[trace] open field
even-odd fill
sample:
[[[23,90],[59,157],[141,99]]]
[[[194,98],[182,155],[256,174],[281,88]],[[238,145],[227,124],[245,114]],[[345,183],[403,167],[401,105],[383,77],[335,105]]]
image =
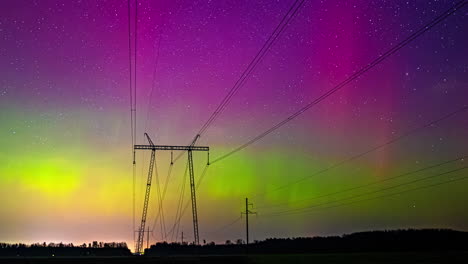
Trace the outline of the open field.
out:
[[[347,253],[325,254],[309,254],[287,255],[270,255],[230,256],[181,256],[159,257],[118,257],[96,258],[91,257],[75,258],[0,258],[0,263],[27,264],[50,264],[61,263],[108,264],[133,263],[137,264],[156,263],[240,263],[265,264],[286,263],[302,264],[303,263],[338,264],[367,263],[399,264],[404,263],[465,263],[468,258],[468,251],[456,251],[452,252],[395,252],[373,253]]]

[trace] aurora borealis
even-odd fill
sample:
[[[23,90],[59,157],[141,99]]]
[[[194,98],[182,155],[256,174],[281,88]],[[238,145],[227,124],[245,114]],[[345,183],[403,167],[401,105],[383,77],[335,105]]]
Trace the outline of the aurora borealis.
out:
[[[439,118],[468,104],[468,10],[466,6],[343,89],[259,142],[210,167],[198,191],[200,238],[220,242],[244,237],[241,222],[219,232],[214,231],[241,216],[245,196],[250,198],[259,216],[252,218],[252,240],[278,236],[305,236],[339,234],[363,230],[399,228],[441,227],[468,230],[466,208],[468,180],[389,197],[311,213],[269,217],[261,216],[306,205],[295,201],[330,193],[389,177],[468,154],[468,111],[464,111],[397,142],[305,181],[277,191],[272,190],[334,164]],[[20,0],[0,2],[0,241],[25,243],[48,241],[81,243],[94,240],[126,241],[132,246],[132,177],[128,62],[127,1],[43,1]],[[137,39],[137,143],[144,143],[143,132],[148,132],[156,143],[180,145],[188,143],[233,85],[294,1],[158,1],[140,0]],[[451,6],[456,1],[316,1],[308,0],[219,118],[200,140],[199,145],[209,145],[211,157],[216,158],[259,134],[322,94]],[[183,158],[174,165],[164,206],[167,227],[172,225],[185,165]],[[149,153],[137,152],[137,221],[140,215]],[[170,154],[157,152],[158,180],[164,181],[169,168]],[[468,175],[463,170],[399,189],[433,183]],[[466,166],[466,159],[429,171],[429,174]],[[191,240],[191,214],[187,211],[180,226]],[[206,164],[206,154],[195,153],[196,173],[200,174]],[[155,187],[148,220],[152,227],[157,212]],[[429,175],[421,173],[399,179],[399,183]],[[152,242],[161,238],[157,225]],[[376,187],[391,186],[389,182]],[[189,197],[187,185],[185,199]]]

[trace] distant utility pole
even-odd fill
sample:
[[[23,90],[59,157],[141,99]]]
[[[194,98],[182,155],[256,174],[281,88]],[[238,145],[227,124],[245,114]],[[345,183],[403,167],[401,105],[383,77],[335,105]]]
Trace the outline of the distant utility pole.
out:
[[[245,212],[241,212],[241,215],[245,214],[246,216],[246,245],[250,244],[249,243],[249,225],[248,218],[249,214],[258,214],[255,212],[253,212],[249,210],[249,205],[252,206],[253,206],[253,204],[248,202],[248,198],[246,198],[245,201]]]
[[[151,233],[153,232],[148,229],[150,228],[148,226],[147,233],[147,247],[149,250],[149,237],[150,231]]]
[[[182,230],[181,239],[181,243],[183,246],[184,240],[184,234]]]
[[[154,232],[152,231],[150,231],[148,226],[147,230],[143,231],[143,233],[147,233],[147,242],[146,240],[147,247],[145,248],[149,248],[149,234]],[[137,232],[141,232],[139,231],[134,231]],[[144,252],[140,252],[138,253],[142,253]]]

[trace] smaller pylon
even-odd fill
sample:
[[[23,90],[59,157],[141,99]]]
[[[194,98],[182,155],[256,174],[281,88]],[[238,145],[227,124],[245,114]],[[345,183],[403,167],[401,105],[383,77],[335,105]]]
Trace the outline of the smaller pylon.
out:
[[[248,218],[249,214],[253,214],[257,215],[257,212],[253,212],[249,210],[249,206],[253,206],[253,204],[248,202],[248,198],[246,198],[245,201],[245,212],[241,212],[241,216],[245,214],[246,216],[246,245],[250,244],[249,243],[249,225]]]

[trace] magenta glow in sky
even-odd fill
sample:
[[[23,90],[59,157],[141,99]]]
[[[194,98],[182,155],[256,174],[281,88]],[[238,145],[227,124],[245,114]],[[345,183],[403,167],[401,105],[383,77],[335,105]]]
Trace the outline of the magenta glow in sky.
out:
[[[464,112],[395,144],[300,184],[277,192],[259,195],[280,185],[291,182],[447,114],[468,103],[468,64],[467,11],[466,7],[342,90],[265,139],[210,168],[199,194],[201,239],[220,241],[240,238],[241,225],[219,233],[211,232],[238,217],[245,197],[251,197],[254,204],[266,207],[285,202],[292,203],[280,208],[260,210],[258,218],[253,220],[254,239],[276,236],[298,236],[339,233],[379,228],[444,227],[467,229],[467,214],[464,208],[466,182],[329,210],[319,213],[267,218],[261,215],[296,207],[293,201],[332,192],[467,154],[468,118]],[[127,10],[127,1],[5,1],[0,4],[0,201],[0,241],[59,241],[132,240],[131,176]],[[138,142],[143,143],[143,132],[147,131],[158,144],[185,144],[189,142],[239,77],[294,1],[140,1],[138,6],[139,14],[137,37],[137,106]],[[200,140],[200,145],[210,145],[212,158],[221,155],[259,134],[325,92],[455,3],[451,1],[308,1],[230,103],[226,110]],[[168,189],[166,212],[168,225],[172,223],[180,185],[185,167],[184,161],[176,167]],[[141,201],[148,158],[147,154],[138,153],[138,201]],[[160,177],[166,177],[170,156],[161,154],[158,159]],[[191,219],[188,211],[182,222],[185,231],[191,230]],[[199,155],[196,171],[201,172],[206,157]],[[150,217],[156,217],[155,205],[151,208]]]

